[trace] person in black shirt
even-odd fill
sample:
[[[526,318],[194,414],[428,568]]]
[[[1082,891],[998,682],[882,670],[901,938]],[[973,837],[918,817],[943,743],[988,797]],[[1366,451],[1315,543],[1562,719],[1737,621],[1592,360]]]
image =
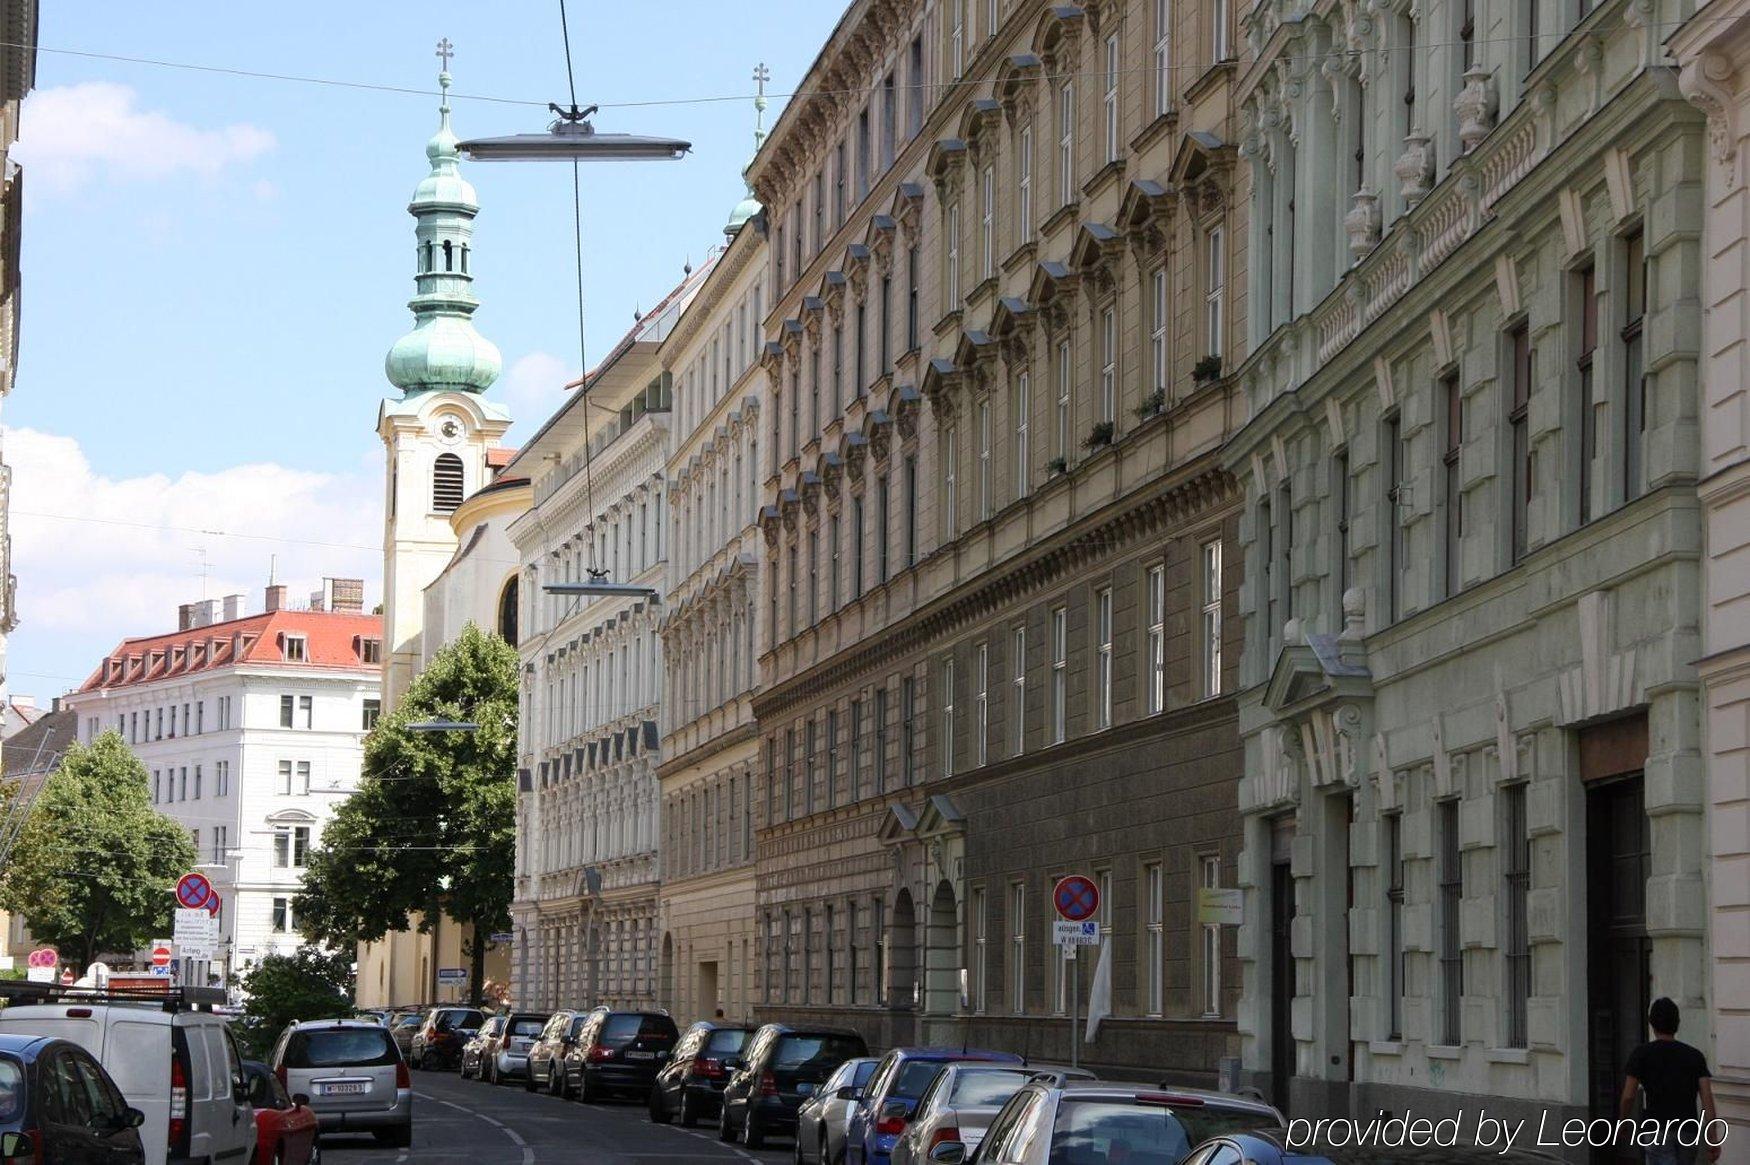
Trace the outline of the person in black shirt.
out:
[[[1648,1022],[1656,1038],[1637,1047],[1629,1056],[1625,1069],[1625,1081],[1620,1097],[1620,1116],[1628,1119],[1639,1094],[1645,1093],[1641,1119],[1660,1123],[1699,1119],[1704,1126],[1716,1112],[1711,1084],[1711,1075],[1704,1055],[1698,1049],[1675,1039],[1681,1017],[1676,1003],[1662,996],[1649,1007]],[[1679,1144],[1667,1137],[1664,1144],[1645,1148],[1646,1165],[1693,1165],[1697,1158],[1697,1145]],[[1719,1146],[1709,1148],[1710,1159],[1717,1160],[1720,1154]]]

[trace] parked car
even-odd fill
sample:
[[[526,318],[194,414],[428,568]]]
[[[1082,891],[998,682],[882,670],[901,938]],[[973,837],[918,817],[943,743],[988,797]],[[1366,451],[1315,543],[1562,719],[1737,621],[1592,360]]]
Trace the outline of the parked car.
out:
[[[657,1074],[649,1099],[650,1120],[657,1123],[666,1123],[678,1117],[682,1127],[690,1127],[698,1121],[714,1117],[720,1105],[722,1091],[754,1028],[704,1020],[690,1026],[679,1038],[670,1057]]]
[[[410,1071],[390,1033],[377,1024],[354,1020],[322,1020],[290,1024],[279,1037],[268,1063],[288,1093],[306,1095],[318,1119],[320,1132],[371,1132],[380,1144],[402,1148],[410,1147],[413,1128],[413,1109]]]
[[[1506,1165],[1531,1165],[1560,1161],[1556,1156],[1532,1150],[1504,1150],[1493,1147],[1462,1143],[1448,1147],[1434,1146],[1402,1148],[1310,1145],[1298,1148],[1288,1146],[1284,1128],[1222,1136],[1199,1145],[1186,1159],[1186,1165],[1218,1165],[1223,1162],[1248,1162],[1252,1165],[1483,1165],[1487,1162],[1500,1162]]]
[[[916,1110],[891,1151],[891,1165],[922,1165],[938,1143],[961,1142],[968,1157],[976,1149],[992,1119],[1013,1094],[1030,1081],[1056,1084],[1066,1079],[1093,1080],[1093,1074],[1080,1069],[1010,1065],[974,1061],[948,1064],[940,1069],[917,1102]]]
[[[587,1011],[566,1009],[554,1012],[528,1050],[523,1083],[527,1092],[542,1088],[554,1095],[563,1095],[566,1082],[564,1056],[576,1042],[589,1015]]]
[[[847,1117],[857,1095],[871,1077],[878,1060],[873,1057],[857,1057],[842,1064],[814,1095],[807,1099],[798,1110],[794,1155],[797,1165],[836,1165],[843,1160]]]
[[[407,1057],[410,1067],[417,1069],[434,1068],[439,1070],[453,1068],[459,1064],[463,1045],[485,1022],[485,1012],[473,1007],[437,1007],[427,1012],[419,1028],[412,1037]]]
[[[816,1092],[846,1060],[868,1056],[868,1048],[861,1035],[852,1030],[768,1024],[757,1030],[723,1092],[717,1132],[723,1142],[739,1139],[749,1148],[760,1148],[767,1136],[795,1133],[799,1107]]]
[[[477,1074],[484,1080],[484,1064],[489,1053],[487,1049],[495,1045],[506,1025],[506,1016],[495,1015],[487,1018],[486,1023],[473,1033],[463,1046],[458,1067],[459,1077],[464,1080],[474,1078]]]
[[[410,1054],[412,1039],[423,1023],[423,1012],[396,1012],[387,1027],[395,1044],[404,1058]]]
[[[479,1053],[481,1058],[476,1067],[476,1077],[497,1085],[509,1077],[526,1076],[529,1051],[550,1018],[546,1013],[514,1012],[506,1016],[494,1039],[480,1044]]]
[[[849,1165],[887,1165],[894,1145],[907,1128],[920,1098],[946,1063],[963,1062],[1022,1065],[1022,1057],[1009,1053],[968,1049],[913,1047],[892,1049],[883,1056],[867,1086],[860,1092],[846,1120],[846,1160]]]
[[[143,1165],[147,1158],[139,1129],[146,1114],[129,1104],[109,1074],[87,1050],[67,1040],[40,1036],[0,1035],[0,1162],[28,1164],[34,1162],[100,1162],[104,1165]]]
[[[320,1151],[317,1117],[309,1107],[309,1097],[301,1093],[292,1097],[264,1062],[244,1061],[244,1070],[255,1115],[257,1138],[255,1165],[320,1165]]]
[[[1217,1092],[1139,1084],[1074,1081],[1060,1085],[1045,1079],[1029,1082],[1011,1096],[991,1122],[975,1156],[980,1165],[1085,1165],[1122,1159],[1154,1165],[1181,1165],[1201,1141],[1213,1137],[1281,1126],[1281,1113],[1262,1101]],[[968,1156],[964,1142],[939,1142],[928,1154],[933,1165],[963,1165]]]
[[[148,1165],[188,1159],[244,1160],[255,1144],[254,1121],[239,1053],[225,1018],[211,1010],[225,1003],[225,992],[214,988],[176,987],[143,996],[137,992],[13,982],[0,984],[0,996],[12,1001],[0,1014],[0,1034],[60,1038],[78,1045],[104,1067],[128,1105],[144,1114],[138,1132]]]
[[[584,1028],[563,1057],[564,1073],[560,1090],[562,1095],[574,1094],[582,1102],[591,1103],[612,1094],[648,1097],[662,1066],[668,1061],[680,1036],[672,1017],[665,1011],[595,1009],[589,1015]]]

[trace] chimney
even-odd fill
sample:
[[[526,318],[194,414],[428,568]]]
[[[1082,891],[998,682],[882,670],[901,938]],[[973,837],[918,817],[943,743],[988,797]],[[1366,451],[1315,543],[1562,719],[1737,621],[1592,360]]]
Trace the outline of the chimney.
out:
[[[310,610],[319,612],[327,609],[325,601],[326,590],[310,592],[308,605]]]
[[[324,583],[325,610],[339,612],[359,612],[363,610],[364,592],[364,584],[362,579],[350,578],[325,578]]]
[[[178,632],[189,630],[195,626],[194,620],[195,616],[194,609],[195,605],[186,603],[178,606],[178,623],[177,628]]]
[[[243,617],[244,612],[245,596],[241,594],[232,594],[224,597],[223,601],[223,615],[224,621],[231,621]]]
[[[181,622],[180,630],[189,630],[210,626],[216,619],[218,607],[218,600],[205,599],[185,605],[178,610],[186,614],[186,622]]]
[[[265,611],[270,613],[275,612],[285,607],[287,598],[287,587],[283,584],[268,585],[265,591]]]

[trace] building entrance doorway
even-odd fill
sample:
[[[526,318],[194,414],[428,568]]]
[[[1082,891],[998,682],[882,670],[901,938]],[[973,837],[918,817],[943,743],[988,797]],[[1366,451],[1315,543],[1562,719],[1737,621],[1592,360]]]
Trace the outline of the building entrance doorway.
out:
[[[1643,777],[1638,773],[1587,786],[1587,922],[1590,1106],[1593,1116],[1615,1118],[1626,1058],[1645,1038],[1645,1018],[1651,999],[1650,941],[1646,926],[1646,887],[1650,869],[1650,832],[1643,799]],[[1616,1161],[1625,1150],[1597,1149],[1595,1161]]]

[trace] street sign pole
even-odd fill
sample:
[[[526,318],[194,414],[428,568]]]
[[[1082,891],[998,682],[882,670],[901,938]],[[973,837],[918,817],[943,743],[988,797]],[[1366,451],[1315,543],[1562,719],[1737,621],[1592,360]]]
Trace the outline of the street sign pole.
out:
[[[1079,1068],[1079,1040],[1077,1031],[1079,1006],[1079,958],[1071,958],[1070,1019],[1069,1029],[1070,1041],[1070,1065],[1072,1069]],[[1070,948],[1073,955],[1074,949]]]

